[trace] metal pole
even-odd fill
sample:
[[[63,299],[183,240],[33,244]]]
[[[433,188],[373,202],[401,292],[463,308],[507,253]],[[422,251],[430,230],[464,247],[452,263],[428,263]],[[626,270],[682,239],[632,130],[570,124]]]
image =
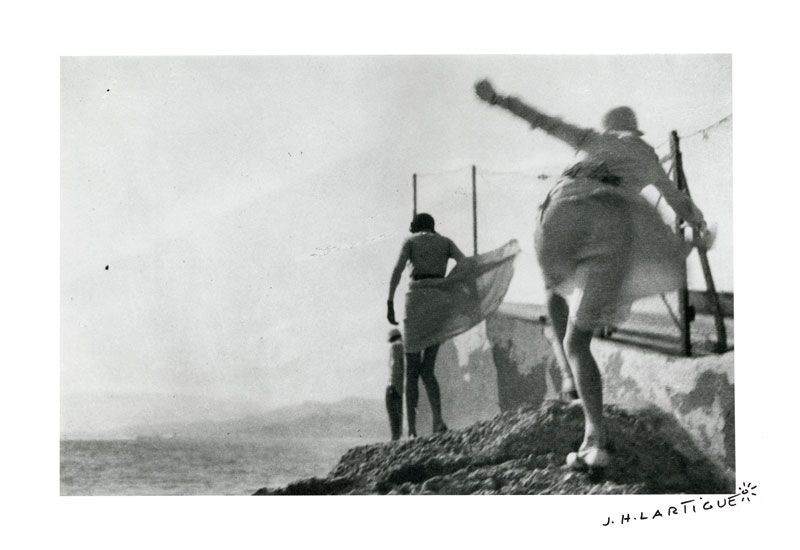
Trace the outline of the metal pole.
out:
[[[689,310],[689,300],[688,285],[685,261],[684,264],[684,273],[681,288],[678,289],[678,294],[681,337],[681,351],[683,355],[687,357],[691,356],[691,314]],[[682,160],[679,148],[677,131],[672,131],[670,135],[670,147],[673,164],[673,168],[672,175],[679,191],[685,192],[685,184],[681,177],[682,169]],[[684,230],[682,226],[683,219],[676,216],[675,221],[675,229],[679,238],[684,239]]]
[[[473,251],[474,255],[478,255],[478,243],[477,220],[477,207],[476,184],[476,166],[472,164],[472,198],[473,220]]]
[[[417,175],[415,172],[413,175],[412,185],[413,187],[413,216],[416,216],[417,212]]]

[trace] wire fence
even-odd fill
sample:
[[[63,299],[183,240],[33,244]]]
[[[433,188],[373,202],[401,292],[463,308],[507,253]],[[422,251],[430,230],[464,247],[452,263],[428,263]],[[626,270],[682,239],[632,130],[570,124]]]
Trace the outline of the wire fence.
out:
[[[558,166],[538,171],[475,169],[475,211],[473,205],[472,165],[443,171],[416,174],[416,210],[433,213],[437,221],[437,229],[449,236],[468,254],[472,254],[473,230],[477,235],[477,252],[484,252],[501,245],[513,237],[519,241],[522,251],[516,263],[516,273],[506,298],[507,302],[544,304],[544,286],[534,252],[533,235],[539,206],[561,173]],[[732,253],[732,114],[707,126],[679,137],[684,169],[692,196],[710,223],[716,224],[718,236],[714,248],[707,254],[718,292],[733,293]],[[674,350],[680,341],[680,305],[677,291],[636,301],[629,321],[615,328],[614,336],[666,351]],[[701,353],[713,346],[715,324],[699,314],[696,322],[692,323],[691,339],[695,350]],[[687,261],[689,290],[706,291],[706,286],[697,253],[693,252]],[[657,208],[667,224],[674,226],[674,214],[655,188],[646,188],[644,194]],[[672,162],[668,140],[655,147],[666,169],[671,169]],[[727,320],[730,337],[732,343],[732,320]]]

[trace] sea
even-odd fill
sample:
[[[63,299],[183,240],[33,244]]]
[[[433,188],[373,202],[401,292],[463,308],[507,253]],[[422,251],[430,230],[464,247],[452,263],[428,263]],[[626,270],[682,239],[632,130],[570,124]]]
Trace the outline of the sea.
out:
[[[60,492],[62,496],[83,495],[107,496],[130,495],[150,496],[177,495],[251,495],[262,487],[280,487],[297,480],[312,477],[324,477],[334,468],[343,454],[350,448],[373,442],[355,438],[341,439],[288,438],[282,439],[212,439],[138,438],[123,440],[62,440],[60,446]]]

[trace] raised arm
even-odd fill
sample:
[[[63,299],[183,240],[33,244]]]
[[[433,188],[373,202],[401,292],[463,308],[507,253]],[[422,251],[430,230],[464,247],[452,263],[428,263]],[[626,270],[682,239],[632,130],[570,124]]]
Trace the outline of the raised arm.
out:
[[[475,90],[478,97],[491,105],[496,105],[527,121],[534,129],[540,128],[552,136],[565,142],[576,149],[581,149],[585,147],[588,141],[599,135],[594,130],[581,128],[565,122],[558,118],[547,115],[524,103],[516,97],[499,95],[494,89],[491,83],[484,79],[475,84]]]

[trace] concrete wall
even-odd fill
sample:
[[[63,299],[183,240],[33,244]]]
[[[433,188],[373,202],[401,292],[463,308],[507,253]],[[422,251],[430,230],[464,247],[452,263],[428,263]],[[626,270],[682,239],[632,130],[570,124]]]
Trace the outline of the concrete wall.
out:
[[[474,329],[443,344],[437,358],[436,373],[441,389],[444,419],[453,428],[464,427],[478,421],[492,418],[499,412],[530,404],[537,407],[543,400],[558,398],[561,379],[548,339],[552,333],[542,307],[504,304],[498,312]],[[697,358],[681,358],[595,337],[592,348],[603,376],[605,401],[631,411],[654,407],[671,415],[686,432],[696,446],[708,456],[733,472],[735,468],[734,352]],[[418,416],[418,430],[421,435],[431,433],[430,411],[424,389],[421,383]]]
[[[435,369],[435,373],[440,386],[443,416],[446,423],[452,428],[462,428],[481,420],[491,419],[500,412],[498,396],[498,384],[494,360],[490,344],[486,335],[485,324],[482,323],[466,333],[447,341],[440,346]],[[423,435],[431,434],[432,424],[428,401],[423,385],[420,380],[419,387],[420,394],[417,418],[418,434]]]
[[[687,432],[697,446],[709,456],[731,470],[735,470],[734,353],[697,358],[673,357],[596,338],[591,347],[603,375],[605,401],[632,411],[653,406],[672,415]],[[501,410],[513,409],[524,404],[540,404],[545,398],[557,398],[560,385],[560,373],[555,363],[548,339],[552,333],[540,307],[505,305],[486,321],[486,336],[491,348],[497,376],[498,405]]]

